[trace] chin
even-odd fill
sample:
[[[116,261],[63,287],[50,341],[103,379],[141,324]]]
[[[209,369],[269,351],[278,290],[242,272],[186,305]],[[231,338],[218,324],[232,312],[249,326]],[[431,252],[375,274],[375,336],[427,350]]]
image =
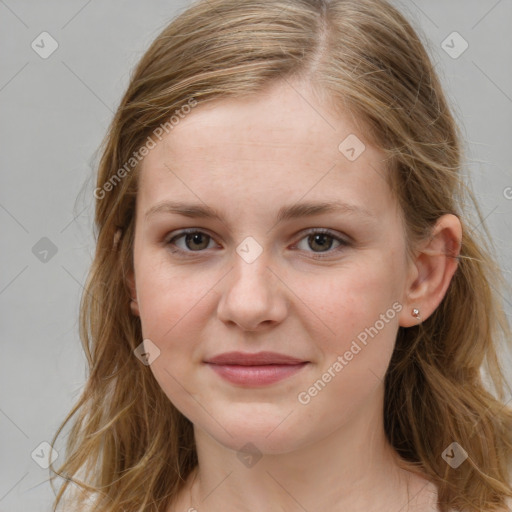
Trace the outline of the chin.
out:
[[[287,415],[283,413],[281,408],[281,412],[267,413],[253,411],[231,416],[227,413],[221,416],[211,412],[218,422],[212,420],[208,425],[199,427],[219,443],[226,447],[238,452],[244,446],[246,451],[267,454],[282,454],[290,452],[298,448],[307,441],[304,438],[304,429],[292,424],[292,414],[286,419]]]
[[[249,429],[245,432],[239,432],[232,437],[224,433],[221,438],[216,438],[217,442],[241,455],[247,453],[258,455],[277,455],[292,452],[298,448],[297,442],[287,432],[282,436],[268,436],[268,431],[264,432],[254,432],[254,429]]]

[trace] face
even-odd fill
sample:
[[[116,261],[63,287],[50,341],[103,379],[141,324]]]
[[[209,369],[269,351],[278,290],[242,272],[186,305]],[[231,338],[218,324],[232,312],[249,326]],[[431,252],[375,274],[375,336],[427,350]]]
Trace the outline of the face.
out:
[[[195,425],[226,446],[236,449],[251,441],[264,453],[285,453],[327,437],[364,410],[378,406],[398,328],[408,270],[403,226],[398,207],[384,180],[384,155],[372,146],[350,116],[333,115],[305,86],[278,84],[262,95],[242,100],[223,100],[197,107],[145,156],[141,170],[137,201],[132,294],[137,300],[144,338],[150,340],[161,351],[149,368],[171,402]],[[204,362],[232,350],[251,354],[268,351],[293,357],[304,364],[243,368]],[[304,203],[318,205],[331,202],[337,209],[309,208],[297,208]],[[217,213],[219,218],[198,215],[197,208],[207,208]],[[179,214],[169,202],[191,205]]]

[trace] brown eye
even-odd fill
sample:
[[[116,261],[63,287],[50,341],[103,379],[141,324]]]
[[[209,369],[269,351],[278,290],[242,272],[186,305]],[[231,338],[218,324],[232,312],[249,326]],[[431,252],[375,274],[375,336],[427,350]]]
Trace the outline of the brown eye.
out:
[[[190,230],[188,231],[184,231],[170,239],[167,243],[171,248],[176,245],[177,249],[172,249],[173,251],[190,252],[199,252],[205,249],[207,249],[212,239],[209,235],[201,231],[195,230]],[[176,241],[182,239],[185,241],[181,244],[177,244]]]
[[[186,247],[192,250],[199,250],[207,248],[210,237],[206,234],[199,232],[189,234],[191,233],[185,235],[185,243]]]
[[[308,235],[308,243],[309,247],[313,249],[318,248],[322,252],[329,250],[332,246],[334,239],[332,236],[321,233],[316,234]]]
[[[294,246],[306,252],[313,253],[313,258],[319,259],[323,257],[327,257],[350,245],[350,242],[334,234],[327,230],[319,229],[310,231]],[[333,248],[333,244],[338,244]],[[321,253],[326,253],[325,256]]]
[[[329,230],[317,229],[309,232],[293,247],[311,254],[313,258],[319,259],[332,255],[340,250],[350,246],[350,242],[332,233]],[[177,233],[174,237],[170,238],[166,243],[171,252],[184,255],[203,252],[206,249],[215,247],[214,240],[209,234],[194,228],[191,228]],[[210,243],[214,243],[211,247]],[[333,244],[336,244],[333,249]]]

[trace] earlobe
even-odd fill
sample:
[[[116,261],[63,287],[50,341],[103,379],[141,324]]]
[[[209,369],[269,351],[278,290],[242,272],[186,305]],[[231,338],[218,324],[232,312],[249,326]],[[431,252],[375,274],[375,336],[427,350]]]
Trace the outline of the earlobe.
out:
[[[462,227],[457,215],[447,214],[439,218],[429,238],[419,249],[414,263],[415,271],[407,284],[406,294],[407,300],[399,320],[400,326],[409,327],[420,323],[428,318],[435,310],[444,298],[458,265],[458,257],[460,252],[462,237]],[[419,315],[413,314],[416,309]]]
[[[137,301],[132,299],[130,303],[130,305],[131,311],[134,316],[140,316],[140,314]]]
[[[127,283],[130,291],[130,295],[131,299],[130,306],[132,314],[136,316],[140,316],[140,314],[137,299],[134,271],[130,271],[127,277]]]

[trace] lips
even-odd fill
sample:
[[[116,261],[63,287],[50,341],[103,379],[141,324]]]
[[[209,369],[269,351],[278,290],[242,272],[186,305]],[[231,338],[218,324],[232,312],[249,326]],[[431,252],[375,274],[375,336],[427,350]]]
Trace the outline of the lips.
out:
[[[205,362],[215,373],[227,381],[238,386],[247,387],[258,387],[276,383],[297,373],[310,362],[283,354],[272,352],[246,353],[240,352],[230,352],[218,355],[207,360]]]
[[[271,365],[296,365],[309,362],[305,360],[283,354],[272,352],[265,351],[257,353],[231,352],[220,354],[204,361],[211,364],[228,365],[254,366]]]

